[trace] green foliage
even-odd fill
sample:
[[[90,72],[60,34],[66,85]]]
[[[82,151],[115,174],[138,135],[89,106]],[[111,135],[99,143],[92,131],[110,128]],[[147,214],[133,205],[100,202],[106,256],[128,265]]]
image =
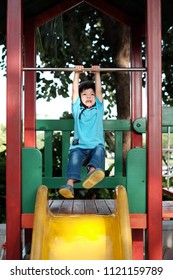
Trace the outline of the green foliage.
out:
[[[5,223],[6,211],[5,212],[6,198],[6,143],[6,127],[3,125],[1,125],[0,128],[0,132],[1,136],[0,141],[0,223]]]
[[[1,135],[0,142],[0,152],[7,150],[6,149],[6,126],[4,125],[0,125],[0,131]]]
[[[6,47],[7,46],[3,45],[2,50],[0,64],[0,69],[4,71],[5,69],[6,71],[6,56],[7,52]]]
[[[173,63],[173,26],[171,26],[163,36],[162,47],[162,57],[163,55],[162,64],[163,73],[162,92],[162,98],[164,103],[168,105],[173,106]]]
[[[101,13],[84,3],[59,16],[37,29],[37,40],[38,52],[43,67],[67,67],[82,64],[86,67],[90,67],[91,65],[98,64],[102,67],[114,67],[113,59],[111,54],[110,47],[104,36],[104,26]],[[68,86],[72,83],[71,72],[54,72],[49,80],[45,79],[42,74],[37,74],[37,79],[38,83],[37,88],[37,98],[45,98],[49,100],[56,97],[57,95],[61,95],[65,98],[69,96],[68,91]],[[108,113],[110,114],[113,103],[115,106],[115,86],[111,78],[112,73],[105,73],[101,75],[104,82],[104,99],[108,101]],[[89,74],[83,76],[83,79],[92,79],[93,75]]]

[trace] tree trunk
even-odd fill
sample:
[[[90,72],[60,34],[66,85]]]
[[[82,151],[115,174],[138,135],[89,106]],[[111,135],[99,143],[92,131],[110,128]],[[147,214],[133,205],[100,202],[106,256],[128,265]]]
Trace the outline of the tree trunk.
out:
[[[112,56],[114,60],[115,67],[129,67],[130,59],[130,31],[128,27],[118,22],[116,22],[112,19],[105,16],[103,16],[103,20],[105,27],[106,25],[105,31],[106,31],[104,35],[106,39],[109,43],[111,47],[110,46],[110,51]],[[117,119],[130,119],[130,73],[122,71],[122,72],[112,72],[112,78],[114,81],[116,92],[117,114]],[[124,172],[125,174],[125,168],[126,152],[130,149],[131,145],[131,132],[125,132],[123,139],[123,152]],[[111,35],[114,34],[114,36]]]

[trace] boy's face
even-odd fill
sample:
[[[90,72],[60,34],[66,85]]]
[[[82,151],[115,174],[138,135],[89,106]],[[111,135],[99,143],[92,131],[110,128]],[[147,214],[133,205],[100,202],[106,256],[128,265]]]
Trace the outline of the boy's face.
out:
[[[94,105],[96,100],[95,99],[95,91],[94,93],[93,89],[89,88],[90,89],[86,89],[81,92],[81,99],[84,105],[85,105],[89,108],[93,106]]]

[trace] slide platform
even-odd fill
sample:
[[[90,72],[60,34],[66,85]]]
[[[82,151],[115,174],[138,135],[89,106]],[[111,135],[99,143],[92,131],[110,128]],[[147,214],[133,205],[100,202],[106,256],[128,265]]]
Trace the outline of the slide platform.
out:
[[[31,251],[31,260],[132,260],[132,241],[127,197],[125,188],[122,186],[117,186],[115,189],[115,209],[113,213],[109,215],[89,214],[53,214],[50,210],[48,204],[48,188],[45,186],[40,186],[37,193],[35,208],[33,229]]]

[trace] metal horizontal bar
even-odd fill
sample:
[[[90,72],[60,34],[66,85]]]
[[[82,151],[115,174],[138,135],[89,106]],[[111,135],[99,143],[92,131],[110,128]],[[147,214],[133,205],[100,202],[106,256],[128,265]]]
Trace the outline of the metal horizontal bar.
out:
[[[23,71],[51,71],[68,72],[72,72],[76,70],[76,68],[75,67],[63,68],[55,68],[41,67],[37,67],[29,68],[25,67],[24,66]],[[146,68],[142,68],[134,67],[136,68],[130,67],[124,67],[120,68],[100,68],[99,71],[102,72],[108,72],[125,71],[146,71]],[[84,71],[88,72],[92,71],[92,68],[84,68]]]

